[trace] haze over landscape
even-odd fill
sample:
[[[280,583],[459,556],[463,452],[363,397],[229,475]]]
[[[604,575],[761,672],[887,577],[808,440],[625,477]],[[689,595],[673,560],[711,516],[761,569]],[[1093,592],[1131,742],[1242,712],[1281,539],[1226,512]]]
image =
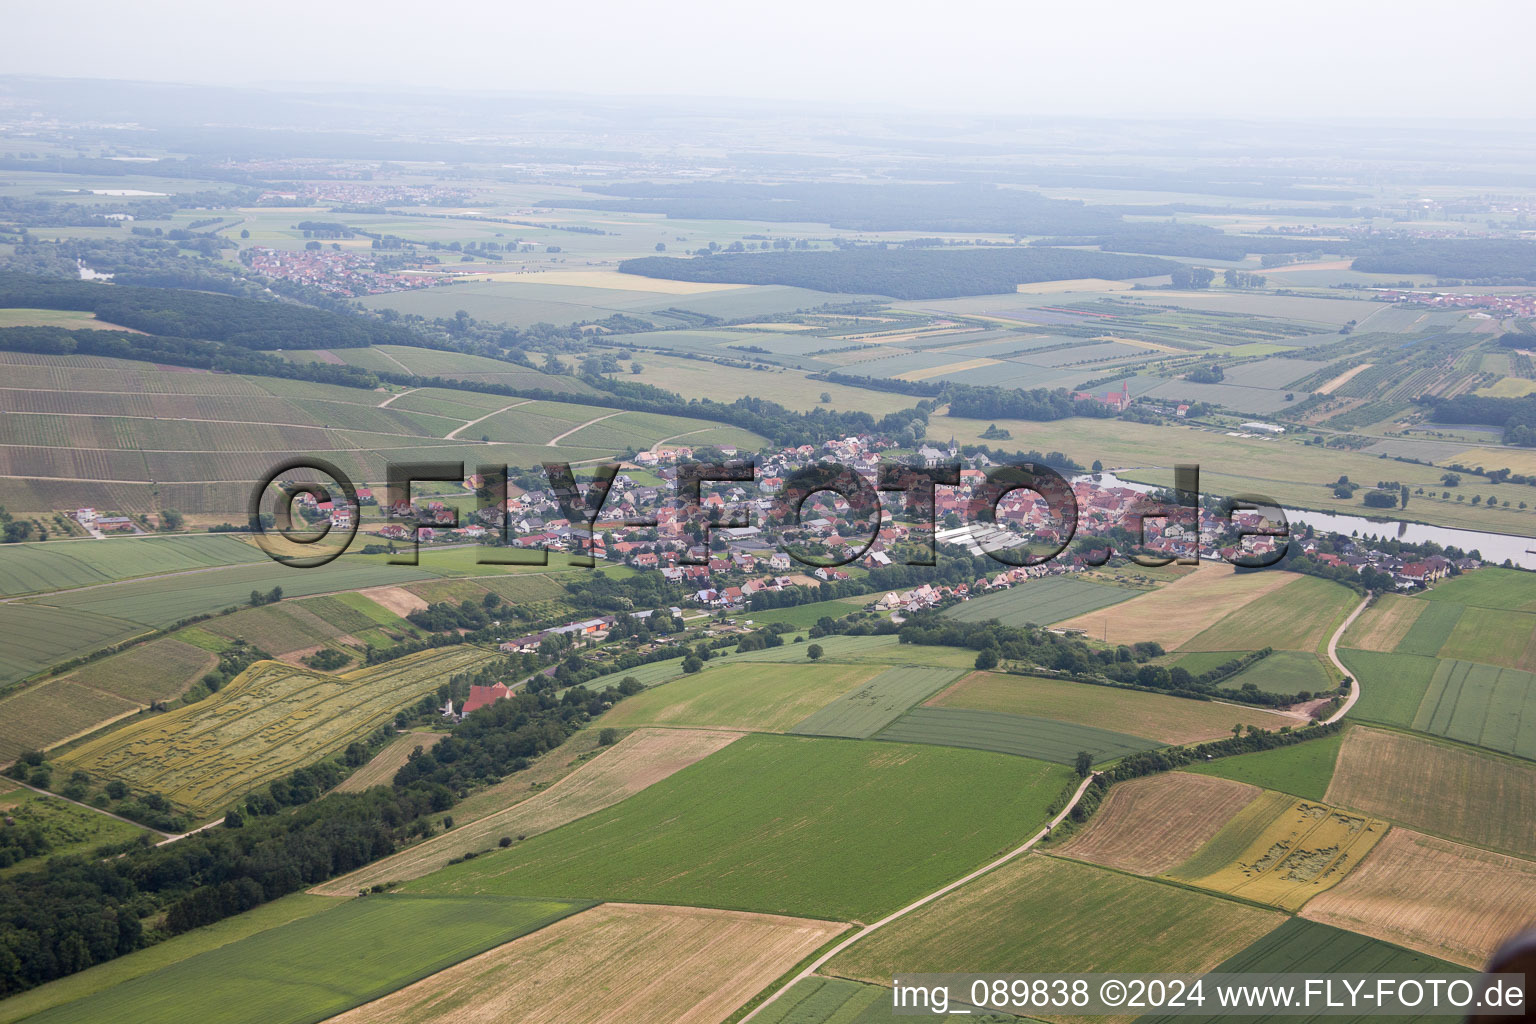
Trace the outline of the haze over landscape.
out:
[[[0,109],[0,1022],[877,1024],[911,1007],[988,1022],[1158,1022],[1169,1007],[1078,1003],[1006,981],[1016,975],[1181,975],[1195,988],[1276,972],[1473,981],[1490,963],[1525,970],[1509,942],[1536,923],[1536,141],[1525,5],[1000,5],[455,5],[106,5],[9,11]]]

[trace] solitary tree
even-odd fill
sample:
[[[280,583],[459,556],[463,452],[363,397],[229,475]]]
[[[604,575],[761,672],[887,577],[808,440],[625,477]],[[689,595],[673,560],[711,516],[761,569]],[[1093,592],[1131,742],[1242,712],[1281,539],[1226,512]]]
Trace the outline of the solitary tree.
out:
[[[824,651],[821,645],[813,643],[807,647],[807,655],[809,659],[813,661],[818,660],[823,656]]]
[[[1077,775],[1081,778],[1086,778],[1091,774],[1092,770],[1093,756],[1090,752],[1084,751],[1080,751],[1076,754],[1075,763],[1075,768]]]

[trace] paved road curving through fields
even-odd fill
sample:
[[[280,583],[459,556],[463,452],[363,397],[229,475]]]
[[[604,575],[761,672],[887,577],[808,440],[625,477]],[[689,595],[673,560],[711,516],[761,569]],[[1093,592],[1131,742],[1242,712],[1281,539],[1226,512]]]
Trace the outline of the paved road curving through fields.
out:
[[[1098,773],[1093,773],[1082,782],[1069,802],[1051,822],[1021,845],[981,868],[861,929],[819,957],[787,982],[743,1018],[738,1024],[746,1024],[800,981],[810,977],[822,966],[845,949],[874,932],[1029,851],[1067,817],[1080,800]]]
[[[1350,626],[1371,602],[1368,595],[1340,625],[1330,638],[1327,647],[1328,658],[1343,676],[1351,678],[1350,692],[1345,701],[1323,724],[1332,724],[1343,718],[1358,700],[1360,693],[1360,681],[1346,668],[1337,655],[1337,646],[1339,641]]]

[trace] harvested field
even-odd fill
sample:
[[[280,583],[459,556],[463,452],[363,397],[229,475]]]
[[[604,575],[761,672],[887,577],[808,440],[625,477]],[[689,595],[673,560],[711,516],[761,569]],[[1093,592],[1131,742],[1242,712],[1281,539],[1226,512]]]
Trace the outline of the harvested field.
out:
[[[1340,642],[1340,646],[1378,652],[1393,652],[1408,634],[1421,614],[1428,606],[1425,602],[1394,594],[1384,594],[1362,613],[1349,628]]]
[[[1116,784],[1086,829],[1073,836],[1059,851],[1062,855],[1146,875],[1161,875],[1190,858],[1236,814],[1261,794],[1261,789],[1241,783],[1173,771]]]
[[[825,706],[797,724],[790,731],[797,734],[868,738],[876,734],[918,702],[955,679],[960,670],[920,666],[902,666],[888,669]]]
[[[563,1024],[578,1020],[621,1020],[629,1024],[716,1024],[818,946],[846,928],[840,923],[698,908],[608,903],[556,923],[330,1020],[330,1024],[491,1024],[514,1020],[522,1024]]]
[[[357,593],[373,601],[389,611],[402,618],[413,611],[425,609],[429,603],[403,587],[393,586],[368,588]]]
[[[459,646],[420,652],[380,665],[333,677],[278,662],[257,662],[209,699],[116,730],[58,757],[58,763],[69,770],[83,770],[95,777],[120,779],[138,791],[154,791],[194,815],[212,814],[233,797],[335,751],[392,718],[397,711],[435,689],[442,679],[493,658],[478,648]]]
[[[448,734],[427,732],[401,735],[336,787],[336,792],[361,792],[374,786],[389,785],[400,768],[404,766],[413,750],[418,747],[428,750]]]
[[[1142,641],[1157,641],[1170,650],[1180,646],[1248,603],[1304,578],[1284,571],[1238,574],[1226,564],[1203,563],[1199,569],[1157,590],[1120,604],[1059,623],[1062,628],[1081,628],[1094,638],[1106,638],[1112,644],[1127,644]],[[1248,649],[1253,638],[1247,637],[1243,643],[1225,649],[1234,650]]]
[[[1536,766],[1410,735],[1355,726],[1348,731],[1327,796],[1327,802],[1386,817],[1418,830],[1528,857],[1536,857]]]
[[[1382,841],[1372,855],[1338,886],[1309,903],[1302,916],[1412,948],[1471,967],[1482,967],[1500,943],[1536,921],[1536,862],[1485,851],[1397,827]]]
[[[1349,814],[1322,804],[1304,801],[1261,799],[1241,810],[1204,848],[1183,865],[1170,872],[1170,876],[1201,887],[1289,910],[1298,910],[1310,898],[1338,883],[1380,840],[1389,827],[1386,821]],[[1271,813],[1278,804],[1279,814]]]
[[[1292,717],[1260,709],[1038,677],[974,671],[926,703],[930,706],[971,709],[1030,715],[1136,735],[1173,745],[1229,736],[1235,724],[1252,725],[1271,731],[1297,722]]]
[[[882,671],[878,665],[803,664],[787,671],[782,665],[739,663],[704,670],[626,698],[602,717],[604,726],[670,725],[772,731],[785,731],[851,689],[860,687]]]
[[[1314,651],[1333,631],[1342,619],[1359,601],[1357,594],[1340,584],[1313,577],[1304,577],[1293,581],[1278,591],[1271,591],[1232,610],[1216,623],[1179,646],[1179,650],[1196,651],[1248,650],[1254,646],[1257,637],[1266,645],[1282,651]]]
[[[1019,858],[896,921],[833,958],[823,970],[839,977],[889,984],[894,964],[929,972],[1010,972],[1022,969],[1043,972],[1205,972],[1278,926],[1285,918],[1277,913],[1063,859],[1032,854]]]
[[[321,895],[346,895],[382,882],[411,880],[431,873],[464,854],[496,847],[503,836],[518,840],[547,831],[620,802],[735,741],[741,734],[733,732],[671,729],[640,729],[563,779],[533,797],[376,862],[310,890]]]

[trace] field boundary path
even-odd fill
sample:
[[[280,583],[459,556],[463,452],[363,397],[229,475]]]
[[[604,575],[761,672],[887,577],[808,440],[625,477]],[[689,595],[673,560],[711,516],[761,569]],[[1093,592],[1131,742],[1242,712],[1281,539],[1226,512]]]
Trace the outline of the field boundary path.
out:
[[[111,812],[33,785],[23,780],[12,778],[10,780],[28,789],[45,796],[64,801],[116,820],[164,837],[165,843],[181,838],[180,834],[170,833],[118,815]]]
[[[746,1024],[799,982],[810,977],[823,965],[850,946],[874,932],[940,898],[983,875],[991,872],[1030,850],[1066,818],[1081,799],[1088,787],[1100,773],[1094,772],[1084,779],[1064,808],[1044,827],[1021,845],[982,867],[873,923],[862,928],[823,954],[788,981],[740,1020],[737,1024]]]
[[[1332,724],[1343,718],[1359,699],[1360,691],[1360,680],[1347,669],[1337,655],[1337,645],[1346,631],[1371,602],[1368,595],[1360,603],[1338,627],[1329,639],[1327,646],[1327,656],[1342,675],[1351,679],[1350,692],[1344,703],[1322,724]]]
[[[406,390],[392,394],[379,404],[376,408],[387,408],[398,398],[415,392],[422,389],[418,388],[410,388]]]
[[[625,410],[620,410],[615,412],[600,416],[578,425],[546,442],[546,446],[557,446],[561,441],[587,427],[602,421],[622,414]]]
[[[518,401],[468,422],[445,435],[444,440],[451,440],[456,439],[458,434],[464,430],[474,425],[501,413],[522,405],[531,404],[532,399]]]

